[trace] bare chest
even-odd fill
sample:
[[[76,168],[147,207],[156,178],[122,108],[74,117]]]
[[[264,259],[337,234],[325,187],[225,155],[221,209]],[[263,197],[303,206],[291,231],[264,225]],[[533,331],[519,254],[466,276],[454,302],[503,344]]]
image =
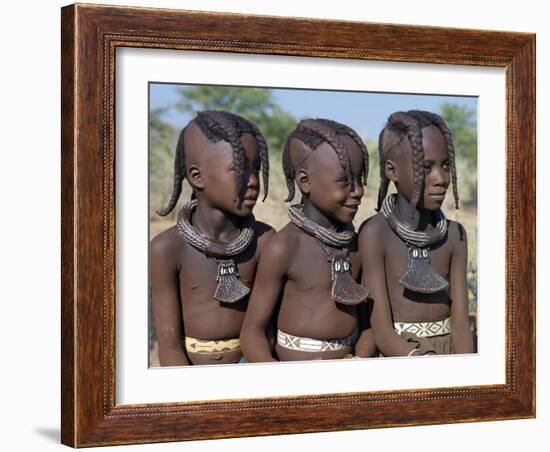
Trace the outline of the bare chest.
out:
[[[314,289],[326,291],[330,289],[332,282],[332,273],[339,264],[344,270],[348,268],[354,281],[358,279],[360,274],[360,257],[356,251],[342,250],[336,250],[325,246],[323,247],[319,241],[313,238],[305,237],[293,251],[291,263],[287,276],[288,282],[292,284],[296,290],[312,290]]]
[[[218,276],[222,273],[229,271],[220,267],[220,260],[209,257],[190,246],[186,246],[180,255],[179,262],[179,277],[180,295],[184,304],[191,304],[199,302],[205,299],[212,299],[216,289]],[[254,280],[257,262],[254,252],[246,251],[244,253],[232,259],[235,264],[234,271],[237,278],[247,287],[251,288]]]
[[[385,235],[385,253],[384,262],[386,274],[388,280],[398,280],[406,273],[409,260],[409,253],[413,251],[395,234],[391,231]],[[448,280],[450,271],[450,266],[452,254],[452,248],[446,240],[432,247],[426,248],[432,269],[439,274]]]

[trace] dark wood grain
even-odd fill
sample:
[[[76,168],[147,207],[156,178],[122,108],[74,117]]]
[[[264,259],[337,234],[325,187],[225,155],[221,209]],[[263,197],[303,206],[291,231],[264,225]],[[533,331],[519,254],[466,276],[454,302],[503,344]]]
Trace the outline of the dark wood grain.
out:
[[[72,5],[62,9],[62,394],[62,443],[76,447],[321,431],[534,417],[535,411],[535,37],[531,34],[287,18],[84,5]],[[505,385],[241,400],[120,406],[115,404],[115,206],[114,75],[116,47],[142,47],[395,61],[504,67],[506,71],[507,138],[506,271],[506,381]]]
[[[61,290],[62,313],[61,326],[61,377],[62,403],[61,410],[63,417],[61,433],[61,439],[64,444],[75,444],[75,432],[74,428],[76,388],[74,384],[75,367],[74,356],[75,333],[74,318],[76,311],[73,305],[75,300],[74,291],[74,257],[73,252],[75,248],[74,231],[75,222],[74,211],[74,171],[73,167],[75,146],[74,145],[75,115],[74,96],[75,66],[74,51],[75,47],[74,34],[74,8],[62,9],[62,20],[61,39],[63,44],[61,52],[62,92],[61,106],[62,114],[61,149],[61,202],[62,228],[61,253],[62,257]]]

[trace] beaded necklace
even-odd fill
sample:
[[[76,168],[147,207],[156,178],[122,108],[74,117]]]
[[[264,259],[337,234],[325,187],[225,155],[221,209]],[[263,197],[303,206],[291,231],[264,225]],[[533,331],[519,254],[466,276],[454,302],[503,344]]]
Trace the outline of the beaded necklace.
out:
[[[386,197],[380,211],[392,229],[406,245],[408,249],[408,257],[407,270],[405,274],[399,281],[404,287],[414,292],[423,293],[433,293],[447,289],[449,284],[447,280],[432,270],[431,263],[431,254],[430,245],[438,242],[446,236],[448,228],[448,222],[441,210],[439,210],[435,213],[437,222],[435,228],[427,232],[415,230],[399,216],[396,206],[397,202],[397,194],[393,194]]]
[[[345,229],[340,232],[328,229],[316,223],[312,220],[306,217],[303,211],[303,205],[294,205],[289,208],[289,215],[291,222],[303,231],[319,240],[321,248],[327,255],[327,259],[330,263],[331,273],[331,296],[334,301],[346,305],[357,305],[367,300],[368,295],[368,291],[361,285],[354,281],[351,275],[351,265],[348,251],[348,247],[355,238],[355,233],[351,225],[347,225]],[[337,255],[332,248],[339,248],[343,250],[344,254]]]
[[[251,290],[239,280],[238,267],[233,258],[245,251],[254,239],[255,218],[252,214],[246,218],[239,236],[230,242],[223,242],[210,239],[203,234],[191,224],[191,214],[198,204],[198,200],[192,200],[183,206],[178,216],[177,230],[186,242],[209,257],[214,258],[218,264],[216,281],[217,285],[213,298],[223,303],[234,303],[243,299]]]

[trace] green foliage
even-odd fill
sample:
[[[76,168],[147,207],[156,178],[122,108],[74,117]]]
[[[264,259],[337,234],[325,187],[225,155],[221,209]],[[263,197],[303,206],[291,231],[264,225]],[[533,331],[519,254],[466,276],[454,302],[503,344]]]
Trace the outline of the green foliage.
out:
[[[149,122],[149,127],[150,139],[152,143],[157,143],[164,142],[168,139],[171,139],[175,132],[174,128],[170,125],[164,122],[161,117],[166,112],[166,108],[157,108],[150,111]]]
[[[195,116],[198,111],[207,110],[226,110],[241,116],[256,124],[266,139],[270,153],[277,153],[281,152],[286,136],[294,127],[296,122],[294,116],[284,111],[275,101],[271,89],[232,87],[204,86],[180,88],[181,99],[175,105],[179,110]]]
[[[473,206],[477,203],[477,124],[475,111],[463,106],[450,103],[443,103],[440,114],[446,122],[452,133],[455,149],[458,179],[458,184],[460,193],[461,203],[464,207]]]
[[[164,122],[161,118],[166,109],[162,108],[158,108],[150,111],[149,122],[149,143],[151,147],[150,154],[150,163],[154,169],[155,165],[160,164],[165,160],[173,157],[173,144],[175,141],[177,131],[170,125]]]
[[[171,193],[172,187],[173,165],[175,144],[177,137],[177,130],[162,120],[162,116],[166,109],[158,108],[150,112],[149,119],[149,161],[150,195],[150,215],[156,215],[155,211],[161,208],[167,201]]]
[[[452,132],[454,145],[461,157],[473,162],[477,159],[477,125],[475,111],[462,106],[449,103],[444,103],[441,108],[441,115],[444,119]]]

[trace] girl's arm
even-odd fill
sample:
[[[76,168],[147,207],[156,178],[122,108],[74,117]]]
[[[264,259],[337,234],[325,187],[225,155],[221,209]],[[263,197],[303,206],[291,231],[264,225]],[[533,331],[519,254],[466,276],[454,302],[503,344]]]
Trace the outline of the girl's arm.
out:
[[[384,262],[385,256],[383,234],[383,230],[375,217],[361,229],[359,236],[359,246],[361,258],[364,285],[368,288],[374,303],[371,322],[375,343],[384,356],[405,356],[411,354],[416,347],[416,344],[412,344],[397,334],[394,330],[390,303],[386,285],[386,278]]]
[[[179,279],[177,263],[174,257],[174,245],[171,240],[170,231],[166,231],[153,239],[150,245],[151,267],[152,304],[156,334],[159,346],[159,358],[161,366],[176,366],[189,365],[190,363],[183,347],[184,331],[179,292]]]
[[[288,248],[281,236],[275,235],[267,244],[260,257],[253,288],[251,293],[247,310],[240,336],[241,348],[246,359],[250,362],[263,362],[276,361],[272,354],[272,345],[269,340],[267,330],[277,305],[284,286],[288,259]]]
[[[453,233],[456,241],[451,258],[450,275],[451,318],[451,335],[453,347],[453,353],[473,353],[474,349],[473,342],[473,338],[470,329],[468,305],[467,266],[468,251],[466,230],[458,223],[454,223],[455,227]]]

